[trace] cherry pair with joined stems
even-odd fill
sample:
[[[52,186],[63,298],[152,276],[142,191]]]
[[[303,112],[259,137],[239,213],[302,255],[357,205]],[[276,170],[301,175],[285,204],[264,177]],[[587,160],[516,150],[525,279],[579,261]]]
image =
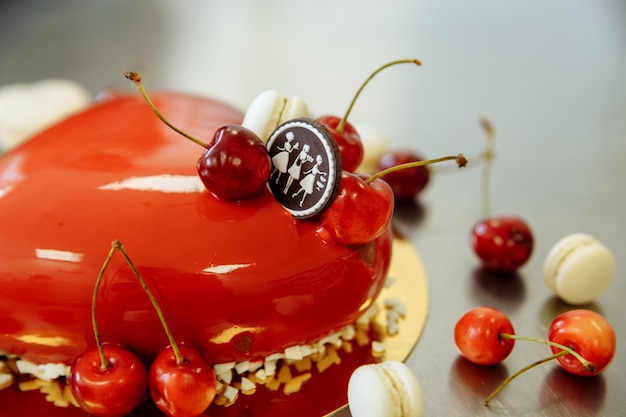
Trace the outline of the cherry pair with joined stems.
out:
[[[464,314],[455,325],[454,334],[455,342],[461,355],[473,363],[480,365],[491,365],[499,363],[506,359],[513,349],[516,339],[545,344],[550,347],[552,354],[526,366],[505,379],[485,400],[486,406],[507,385],[514,379],[523,373],[541,364],[555,359],[564,370],[577,376],[593,376],[600,373],[609,366],[615,354],[616,344],[615,332],[607,320],[598,313],[585,309],[577,309],[568,311],[557,316],[549,326],[547,339],[516,335],[512,324],[505,314],[494,308],[482,306],[473,308]]]
[[[239,125],[226,125],[215,131],[211,142],[207,143],[183,131],[166,119],[151,100],[142,83],[140,75],[135,72],[124,72],[122,75],[134,83],[150,108],[159,119],[176,132],[205,149],[196,164],[198,175],[207,190],[219,198],[228,201],[238,201],[251,199],[261,194],[266,188],[266,184],[271,174],[272,166],[271,160],[268,152],[258,135],[251,130]]]
[[[196,349],[177,343],[161,309],[154,295],[130,258],[121,242],[116,240],[111,243],[111,248],[96,279],[92,299],[92,325],[96,345],[95,349],[89,349],[78,356],[71,366],[69,385],[78,403],[82,409],[94,415],[104,417],[118,417],[129,413],[142,401],[147,388],[153,401],[162,412],[171,417],[191,417],[201,415],[212,402],[216,392],[216,380],[213,370]],[[121,345],[102,343],[98,325],[96,304],[100,286],[106,270],[116,251],[119,251],[144,290],[150,301],[168,338],[169,346],[158,354],[147,373],[142,363],[132,352]]]

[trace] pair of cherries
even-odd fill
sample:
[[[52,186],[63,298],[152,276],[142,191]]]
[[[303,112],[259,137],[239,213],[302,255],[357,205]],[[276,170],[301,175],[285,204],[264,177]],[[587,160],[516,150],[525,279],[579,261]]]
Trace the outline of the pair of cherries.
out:
[[[197,350],[189,346],[177,344],[158,304],[144,279],[139,273],[122,245],[119,241],[114,241],[96,281],[92,301],[92,325],[97,345],[81,353],[71,364],[68,384],[79,406],[85,411],[95,416],[104,417],[120,417],[126,415],[136,408],[143,400],[147,390],[158,408],[169,417],[192,417],[201,415],[212,402],[216,394],[216,378],[213,370]],[[170,345],[158,354],[147,372],[143,363],[133,352],[119,344],[101,342],[96,316],[96,301],[100,284],[108,265],[116,251],[120,252],[143,287],[157,314],[169,339]]]
[[[504,361],[512,352],[516,340],[525,340],[549,345],[552,355],[531,364],[507,378],[485,401],[487,405],[503,387],[520,374],[542,363],[555,359],[566,372],[581,376],[594,376],[605,370],[613,360],[616,350],[616,337],[613,328],[603,316],[593,311],[585,309],[570,310],[557,316],[549,326],[547,339],[516,335],[512,323],[504,313],[493,308],[481,306],[471,309],[460,318],[454,327],[454,339],[461,355],[473,363],[480,365],[492,365]]]

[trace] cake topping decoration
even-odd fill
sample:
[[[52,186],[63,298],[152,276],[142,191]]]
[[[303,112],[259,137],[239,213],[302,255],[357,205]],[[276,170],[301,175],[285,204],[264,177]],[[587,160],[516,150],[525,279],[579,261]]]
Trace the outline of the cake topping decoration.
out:
[[[296,118],[305,117],[309,116],[308,107],[302,98],[296,96],[289,98],[276,90],[270,89],[262,92],[251,102],[245,113],[242,125],[256,133],[264,144],[266,143],[274,130],[283,123]]]
[[[301,219],[310,218],[323,211],[333,200],[338,190],[339,181],[341,176],[341,160],[338,147],[333,137],[321,123],[312,119],[304,118],[299,118],[287,122],[278,127],[270,137],[267,143],[267,148],[271,157],[273,170],[268,183],[271,190],[277,200],[295,217]]]

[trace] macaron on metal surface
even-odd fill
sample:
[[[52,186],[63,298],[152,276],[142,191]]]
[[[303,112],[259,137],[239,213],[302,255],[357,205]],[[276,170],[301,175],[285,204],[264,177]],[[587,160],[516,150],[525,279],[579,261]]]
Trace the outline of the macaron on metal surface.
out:
[[[259,136],[264,144],[268,139],[274,130],[280,125],[289,120],[301,117],[307,117],[309,113],[307,105],[301,98],[297,97],[288,98],[276,90],[266,90],[259,94],[252,102],[246,111],[242,124],[245,127],[253,131]]]
[[[348,389],[348,402],[352,417],[420,417],[424,415],[424,400],[421,386],[417,378],[410,368],[402,362],[396,361],[387,361],[377,364],[364,365],[356,369],[349,380]]]
[[[585,233],[576,233],[567,236],[556,243],[546,257],[543,269],[545,281],[548,287],[554,291],[558,297],[569,304],[578,305],[586,304],[593,301],[606,291],[614,279],[616,264],[614,256],[610,250],[595,238]]]

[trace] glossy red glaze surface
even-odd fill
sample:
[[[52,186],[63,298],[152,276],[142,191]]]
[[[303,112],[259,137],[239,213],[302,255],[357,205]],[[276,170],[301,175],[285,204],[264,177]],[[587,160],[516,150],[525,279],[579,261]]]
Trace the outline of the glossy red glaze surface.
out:
[[[36,363],[69,362],[94,342],[90,319],[91,298],[94,282],[114,238],[121,240],[134,263],[153,290],[177,339],[198,346],[209,363],[263,356],[294,344],[310,342],[356,319],[381,291],[392,247],[390,232],[365,246],[354,248],[329,243],[319,236],[316,221],[297,221],[273,199],[269,191],[245,203],[222,202],[203,189],[194,167],[203,149],[170,130],[152,114],[142,98],[133,95],[113,98],[63,122],[0,158],[0,351],[12,352]],[[168,343],[153,308],[128,266],[117,253],[107,270],[98,300],[98,319],[103,340],[126,344],[147,361]],[[211,138],[216,129],[227,123],[239,123],[243,115],[231,107],[198,97],[160,93],[152,96],[157,107],[177,126],[198,138]],[[183,192],[179,183],[169,192],[162,187],[174,181],[200,185]],[[146,182],[157,188],[145,189]]]

